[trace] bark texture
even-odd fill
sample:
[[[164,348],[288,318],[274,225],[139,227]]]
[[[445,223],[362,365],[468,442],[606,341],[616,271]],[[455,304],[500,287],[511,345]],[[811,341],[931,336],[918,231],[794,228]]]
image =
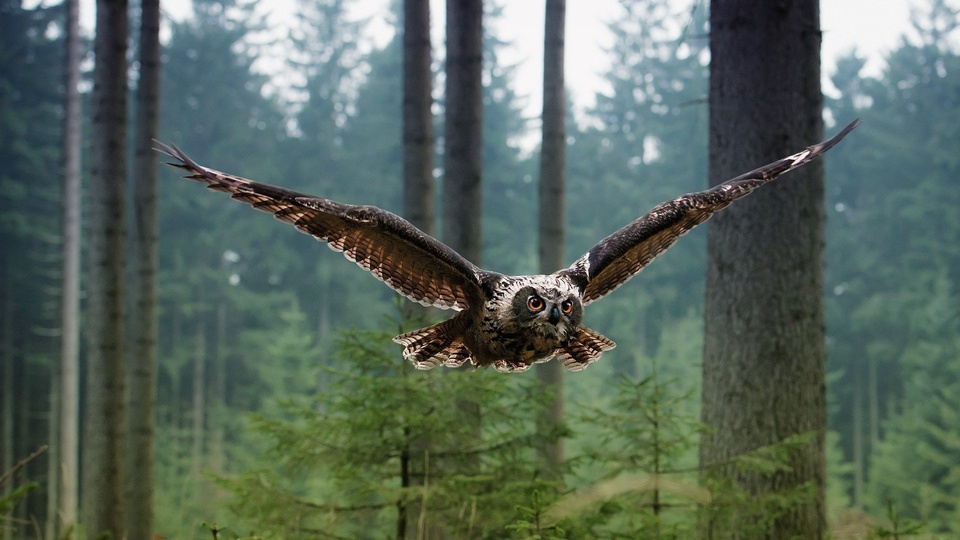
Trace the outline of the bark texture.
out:
[[[824,492],[825,362],[822,259],[824,214],[822,161],[817,161],[760,190],[714,217],[709,223],[702,418],[713,430],[702,438],[701,465],[754,494],[762,495],[806,485],[813,495],[775,520],[767,531],[754,533],[755,517],[734,508],[732,522],[705,532],[707,537],[819,538],[825,534]],[[819,13],[817,0],[770,3],[741,0],[719,0],[711,3],[710,141],[709,167],[712,185],[822,140]],[[813,433],[812,443],[791,457],[789,472],[766,475],[745,473],[729,466],[714,466],[760,447],[776,444],[792,435]]]
[[[443,241],[476,265],[481,265],[482,169],[482,0],[447,0],[446,7],[446,61],[443,210]]]
[[[434,143],[431,56],[430,13],[429,0],[404,0],[403,74],[403,94],[404,204],[403,208],[404,216],[413,224],[428,234],[433,235],[435,216],[435,184],[433,175]]]
[[[83,524],[90,539],[105,534],[118,539],[124,537],[124,509],[122,488],[124,387],[123,335],[125,220],[124,212],[126,171],[126,121],[128,6],[126,0],[98,0],[93,99],[92,170],[90,187],[89,278],[87,329],[88,340],[83,476],[81,487],[84,515]]]
[[[134,245],[133,273],[135,286],[132,291],[134,312],[131,316],[133,336],[128,368],[128,429],[125,476],[125,493],[127,505],[127,535],[132,540],[146,540],[153,537],[153,479],[157,357],[157,276],[158,261],[157,248],[158,227],[157,214],[157,154],[152,149],[152,142],[157,136],[160,78],[160,46],[159,37],[160,9],[159,0],[142,0],[139,42],[139,80],[136,97],[135,172],[133,181],[134,197]]]

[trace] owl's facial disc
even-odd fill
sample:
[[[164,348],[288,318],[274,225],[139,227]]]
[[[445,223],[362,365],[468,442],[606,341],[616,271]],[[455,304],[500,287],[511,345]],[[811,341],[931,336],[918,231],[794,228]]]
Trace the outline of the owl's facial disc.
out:
[[[513,301],[514,312],[519,320],[538,321],[554,326],[577,326],[582,315],[582,309],[576,299],[572,297],[564,297],[560,290],[548,289],[541,291],[533,287],[525,287],[516,294]]]

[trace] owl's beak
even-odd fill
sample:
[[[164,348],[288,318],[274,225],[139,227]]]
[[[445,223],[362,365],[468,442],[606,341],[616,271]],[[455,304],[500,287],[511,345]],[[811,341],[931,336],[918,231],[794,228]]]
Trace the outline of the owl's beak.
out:
[[[554,305],[550,310],[548,319],[550,323],[556,325],[560,320],[560,312],[558,307]]]

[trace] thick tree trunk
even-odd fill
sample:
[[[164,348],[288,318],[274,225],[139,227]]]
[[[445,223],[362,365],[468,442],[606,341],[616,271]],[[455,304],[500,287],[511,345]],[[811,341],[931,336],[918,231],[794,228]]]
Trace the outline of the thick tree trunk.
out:
[[[89,239],[90,267],[87,324],[88,336],[83,481],[81,485],[87,538],[95,538],[105,533],[119,539],[124,537],[124,514],[122,472],[123,459],[124,373],[123,338],[125,220],[124,216],[126,169],[126,121],[128,5],[125,0],[97,0],[96,62],[94,74],[90,234]]]
[[[59,491],[59,515],[64,527],[69,527],[77,522],[79,479],[79,399],[80,377],[79,360],[80,334],[81,184],[81,107],[79,89],[79,67],[80,55],[79,32],[79,0],[67,0],[66,43],[64,74],[65,95],[64,99],[63,172],[64,177],[62,211],[63,258],[61,312],[61,345],[59,397],[59,448],[61,481]]]
[[[546,0],[544,51],[542,136],[539,189],[539,264],[541,273],[551,273],[561,268],[564,262],[565,222],[565,160],[566,150],[564,64],[565,18],[565,0]],[[537,365],[535,369],[540,383],[554,396],[540,420],[540,432],[546,434],[562,422],[564,407],[563,380],[563,366],[558,362],[554,361]],[[543,449],[544,471],[547,477],[560,482],[563,476],[563,439],[546,443]]]
[[[822,253],[823,249],[823,162],[815,162],[772,185],[763,188],[719,214],[709,223],[702,418],[712,430],[702,437],[701,466],[757,496],[809,485],[813,494],[776,519],[765,533],[742,532],[756,525],[755,517],[734,508],[732,520],[707,534],[733,537],[818,538],[825,534],[824,490],[825,366]],[[818,0],[804,0],[787,3],[760,3],[747,0],[719,0],[711,3],[710,150],[711,185],[793,152],[821,139],[820,40]],[[790,471],[769,475],[754,474],[721,464],[754,449],[780,442],[796,434],[813,434],[812,442],[790,458]]]
[[[482,200],[482,20],[483,10],[482,0],[447,0],[446,7],[446,62],[443,207],[443,241],[476,265],[481,264],[482,242],[481,234]]]
[[[160,12],[159,0],[142,0],[141,5],[141,20],[139,42],[140,69],[136,108],[134,204],[135,241],[134,276],[133,351],[129,356],[128,391],[129,415],[125,478],[125,491],[127,507],[127,535],[132,540],[151,539],[153,532],[153,515],[152,508],[156,387],[157,373],[157,260],[157,185],[156,154],[152,149],[152,141],[157,135],[160,77],[160,51],[159,34]]]

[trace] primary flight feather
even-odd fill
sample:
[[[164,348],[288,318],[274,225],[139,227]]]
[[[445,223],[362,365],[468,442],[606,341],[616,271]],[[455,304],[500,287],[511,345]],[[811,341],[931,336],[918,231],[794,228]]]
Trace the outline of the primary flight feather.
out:
[[[421,370],[441,365],[456,367],[469,363],[508,372],[524,371],[534,364],[555,358],[572,371],[582,370],[615,345],[613,341],[583,325],[583,307],[613,291],[635,275],[685,233],[737,199],[784,174],[821,156],[855,128],[859,121],[853,121],[832,138],[701,192],[687,194],[661,204],[601,241],[567,268],[548,275],[508,276],[478,268],[454,250],[420,230],[401,217],[376,207],[348,205],[241,178],[199,165],[176,147],[157,142],[154,148],[177,161],[169,164],[187,171],[187,178],[202,182],[275,217],[328,244],[404,296],[423,305],[460,311],[444,322],[397,336],[394,341],[404,346],[403,356]]]

